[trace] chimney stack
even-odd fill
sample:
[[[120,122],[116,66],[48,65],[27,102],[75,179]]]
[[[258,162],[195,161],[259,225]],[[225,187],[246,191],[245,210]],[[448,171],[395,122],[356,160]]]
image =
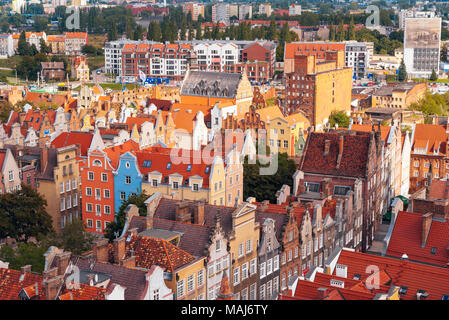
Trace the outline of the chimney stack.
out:
[[[176,207],[176,221],[190,223],[192,219],[188,201],[184,201],[182,202],[177,204]]]
[[[136,257],[137,256],[133,255],[132,256],[125,259],[122,259],[120,262],[120,266],[133,269],[136,267]]]
[[[196,224],[203,225],[205,220],[204,213],[204,209],[205,205],[203,201],[198,201],[195,203],[194,210],[193,219],[194,219],[193,223]]]
[[[115,239],[114,239],[113,243],[114,251],[114,263],[119,264],[122,259],[124,258],[125,254],[125,238],[123,237]]]
[[[23,274],[27,273],[31,273],[31,267],[33,266],[29,265],[24,265],[26,266],[22,266],[21,269],[21,273]]]
[[[57,273],[59,275],[64,275],[67,268],[69,264],[71,255],[71,252],[65,252],[55,256],[56,261]]]
[[[324,154],[326,157],[329,153],[329,152],[331,141],[327,139],[325,141]]]
[[[327,295],[327,288],[323,287],[319,287],[318,290],[319,299],[324,299]]]
[[[56,277],[49,279],[45,280],[44,285],[45,286],[46,300],[55,300],[59,292],[59,291],[64,279],[63,276],[56,276]]]
[[[100,262],[106,263],[109,259],[108,246],[108,239],[103,239],[96,241],[93,246],[93,254],[97,261]]]
[[[339,138],[339,147],[337,160],[337,164],[336,168],[338,169],[340,165],[343,152],[344,142],[344,135],[340,135]]]
[[[430,229],[431,226],[433,213],[430,212],[424,215],[423,214],[422,227],[422,241],[421,246],[424,247],[426,243]]]

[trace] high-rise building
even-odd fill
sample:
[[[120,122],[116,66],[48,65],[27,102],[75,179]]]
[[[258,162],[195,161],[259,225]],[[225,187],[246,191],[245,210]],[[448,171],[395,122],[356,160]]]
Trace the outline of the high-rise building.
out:
[[[190,12],[192,16],[192,20],[195,21],[197,21],[199,16],[202,15],[200,16],[204,17],[204,5],[194,2],[186,2],[188,3],[183,3],[182,6],[183,13],[187,15]]]
[[[264,3],[259,5],[258,14],[266,14],[267,16],[271,16],[271,4],[267,3]]]
[[[301,15],[302,11],[301,9],[301,5],[297,4],[291,4],[289,7],[289,16],[300,15]]]
[[[333,111],[339,111],[350,112],[352,81],[352,68],[345,66],[344,50],[339,51],[326,51],[324,59],[319,60],[313,55],[295,55],[294,66],[294,72],[286,74],[286,113],[295,113],[299,111],[303,112],[308,120],[319,129],[323,124],[327,123],[330,115]]]
[[[405,22],[404,43],[404,62],[408,76],[412,78],[427,78],[431,75],[433,70],[438,73],[439,69],[440,53],[441,23],[441,18],[406,18]]]
[[[240,20],[244,20],[248,15],[248,19],[251,19],[252,17],[252,5],[250,4],[248,5],[240,5],[239,8],[239,14],[238,16]]]
[[[434,18],[435,16],[435,12],[431,11],[417,11],[413,9],[410,9],[406,10],[401,10],[398,14],[399,26],[400,30],[405,28],[405,22],[406,18]]]
[[[225,22],[229,21],[230,15],[230,9],[229,4],[222,3],[218,3],[212,6],[212,22],[216,23],[219,22]]]
[[[373,42],[361,42],[351,41],[346,43],[345,44],[345,63],[347,67],[352,67],[353,71],[353,79],[358,79],[365,78],[367,74],[367,71],[371,57],[373,53]]]

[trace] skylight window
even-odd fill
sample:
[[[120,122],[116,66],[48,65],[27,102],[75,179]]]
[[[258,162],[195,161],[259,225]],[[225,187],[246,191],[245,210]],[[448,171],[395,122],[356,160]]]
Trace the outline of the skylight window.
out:
[[[205,172],[207,175],[210,171],[210,166],[207,166],[205,170]]]
[[[166,169],[169,170],[171,169],[171,162],[168,162],[167,165]]]
[[[152,163],[152,161],[150,160],[144,160],[143,163],[143,167],[148,168],[150,168]]]
[[[399,289],[399,294],[404,295],[407,293],[408,287],[409,286],[401,286],[400,291]]]
[[[449,300],[449,295],[445,294],[442,296],[442,300]]]
[[[436,247],[432,247],[431,252],[431,254],[435,255],[436,253],[437,248]]]
[[[188,164],[187,168],[187,172],[191,172],[192,165],[190,164]]]

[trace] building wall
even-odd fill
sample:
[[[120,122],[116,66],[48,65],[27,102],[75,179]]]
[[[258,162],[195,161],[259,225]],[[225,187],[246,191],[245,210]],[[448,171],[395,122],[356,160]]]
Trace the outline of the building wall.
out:
[[[172,276],[174,278],[170,281],[166,281],[167,287],[173,290],[173,292],[176,292],[176,300],[206,300],[206,279],[205,260],[204,256],[191,263],[186,266],[180,268],[175,271]],[[187,287],[188,277],[194,274],[194,289],[188,293]],[[185,287],[184,292],[186,294],[180,297],[178,294],[177,287],[180,282],[183,282]],[[198,277],[198,272],[203,272],[204,276],[203,275],[204,281],[203,285],[199,286],[197,281]],[[178,280],[175,279],[178,278]]]
[[[122,203],[128,199],[130,195],[135,194],[140,194],[141,192],[142,179],[143,177],[138,168],[137,159],[135,156],[128,152],[120,157],[119,165],[117,169],[114,173],[114,183],[115,205],[115,210],[117,213]],[[127,177],[130,177],[128,182]]]

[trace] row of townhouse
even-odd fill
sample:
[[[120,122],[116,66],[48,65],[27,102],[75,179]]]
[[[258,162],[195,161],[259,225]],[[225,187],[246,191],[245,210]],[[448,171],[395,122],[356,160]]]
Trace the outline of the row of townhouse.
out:
[[[67,32],[62,35],[48,35],[44,32],[26,32],[26,39],[30,46],[35,45],[36,49],[40,52],[40,41],[43,40],[50,48],[52,54],[75,55],[79,55],[82,51],[82,47],[88,44],[88,34],[83,32]],[[14,55],[17,51],[20,34],[2,34],[0,37],[0,42],[3,44],[0,55],[8,57]]]
[[[199,70],[236,73],[240,73],[246,70],[247,76],[251,81],[261,83],[268,81],[274,75],[276,54],[276,46],[275,42],[261,41],[180,41],[176,43],[159,43],[147,41],[135,41],[120,39],[120,40],[105,43],[105,69],[107,73],[111,73],[121,76],[122,80],[132,82],[140,80],[140,71],[148,77],[166,77],[179,81],[185,73],[188,66]]]
[[[203,201],[185,201],[175,200],[157,191],[147,201],[147,217],[139,216],[137,208],[132,206],[127,208],[127,220],[125,229],[120,237],[114,241],[113,253],[107,261],[114,264],[126,263],[127,259],[135,259],[132,266],[146,271],[155,264],[164,268],[164,276],[167,286],[174,292],[174,299],[181,300],[205,299],[210,300],[220,298],[221,282],[224,276],[229,278],[229,287],[235,300],[265,300],[276,299],[278,294],[288,288],[289,284],[316,266],[323,266],[325,260],[339,247],[361,248],[361,243],[347,235],[350,225],[357,233],[362,225],[354,225],[354,220],[361,221],[360,216],[353,216],[351,205],[352,194],[336,199],[331,196],[321,203],[315,202],[313,206],[300,200],[295,202],[292,206],[263,203],[247,202],[234,206],[219,206],[208,204]],[[157,251],[156,246],[167,248],[165,252]],[[97,243],[100,248],[107,244]],[[172,261],[172,265],[167,265],[167,260]],[[165,259],[166,254],[174,256]],[[347,231],[340,233],[339,228]]]

